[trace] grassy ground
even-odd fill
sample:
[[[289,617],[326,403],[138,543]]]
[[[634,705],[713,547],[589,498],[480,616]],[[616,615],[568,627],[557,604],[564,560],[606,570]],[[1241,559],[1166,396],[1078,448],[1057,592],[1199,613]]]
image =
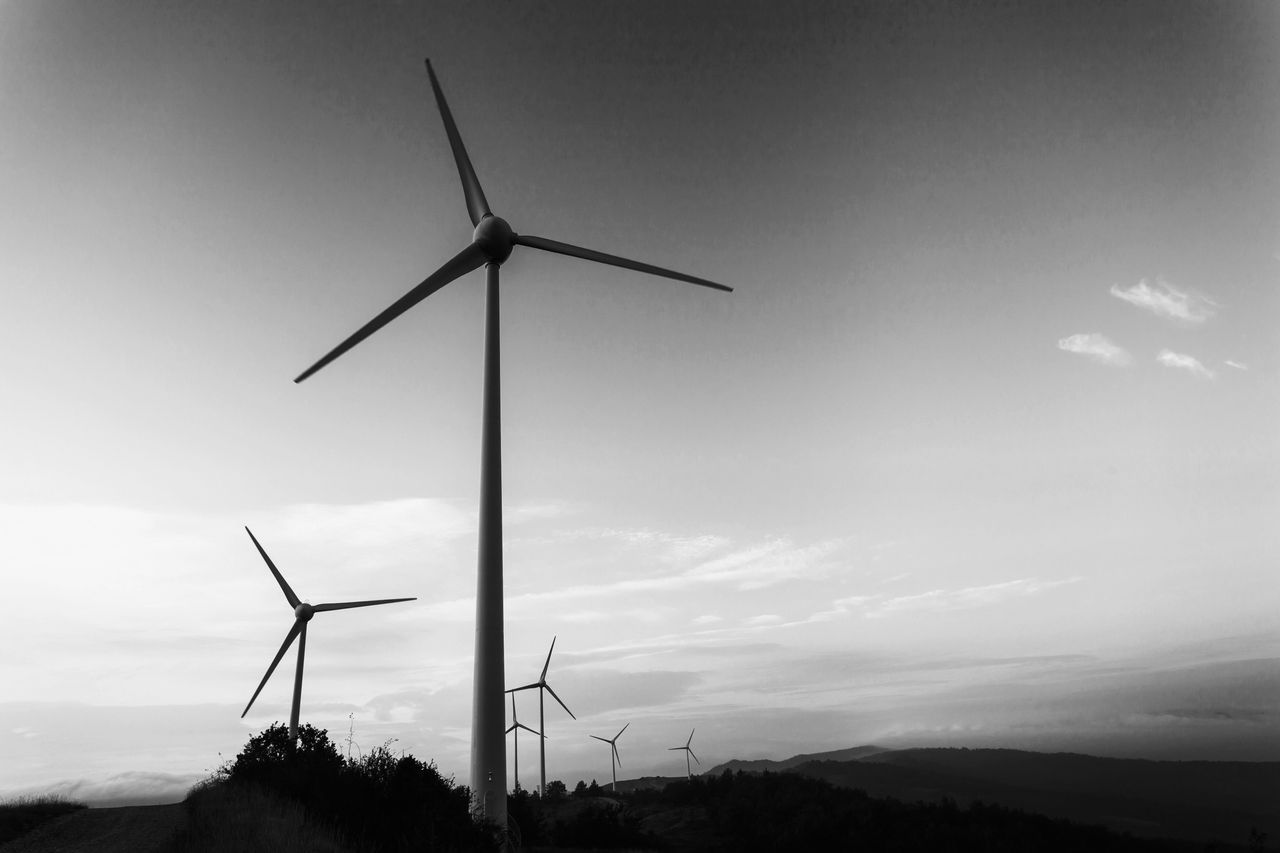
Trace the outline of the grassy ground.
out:
[[[29,832],[39,826],[58,817],[87,807],[82,803],[73,802],[53,795],[45,795],[36,797],[23,797],[0,803],[0,845],[5,843]]]
[[[187,826],[175,839],[172,848],[175,853],[316,853],[348,853],[349,849],[334,830],[321,825],[309,817],[301,804],[278,796],[261,787],[214,782],[194,788],[184,804],[187,810]]]

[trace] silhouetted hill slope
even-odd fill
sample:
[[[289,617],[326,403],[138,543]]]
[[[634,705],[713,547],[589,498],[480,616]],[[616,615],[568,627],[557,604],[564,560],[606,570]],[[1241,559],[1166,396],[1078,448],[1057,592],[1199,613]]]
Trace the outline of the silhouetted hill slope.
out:
[[[765,759],[755,760],[734,759],[716,766],[702,774],[695,775],[718,776],[726,770],[752,772],[777,772],[790,769],[799,765],[816,761],[852,761],[864,759],[876,754],[891,751],[880,747],[869,745],[856,747],[815,754],[800,754],[787,759],[777,761]]]
[[[1095,826],[1082,825],[988,804],[960,806],[950,799],[934,804],[871,797],[792,771],[777,773],[729,773],[673,783],[661,791],[645,790],[617,798],[615,824],[634,827],[633,837],[656,836],[669,853],[840,850],[892,853],[981,851],[991,853],[1202,853],[1204,844],[1170,840],[1141,839]],[[604,836],[595,835],[593,848],[617,847]],[[821,766],[840,766],[840,762],[817,762]],[[1243,845],[1228,848],[1243,851]]]
[[[890,797],[908,802],[939,802],[948,797],[963,805],[981,801],[1085,823],[1095,823],[1142,836],[1245,844],[1253,827],[1275,835],[1280,832],[1280,762],[1180,762],[1101,758],[1067,753],[1049,754],[1002,749],[933,749],[871,750],[858,759],[769,762],[792,772],[825,780],[842,787],[860,789],[875,797]]]

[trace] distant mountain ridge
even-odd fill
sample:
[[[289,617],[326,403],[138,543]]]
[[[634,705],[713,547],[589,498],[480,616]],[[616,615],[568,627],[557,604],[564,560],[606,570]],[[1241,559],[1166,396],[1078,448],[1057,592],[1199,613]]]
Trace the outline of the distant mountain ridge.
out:
[[[753,760],[734,759],[716,766],[707,771],[705,775],[720,775],[724,770],[751,772],[781,772],[807,763],[821,761],[858,761],[877,754],[893,751],[888,749],[871,745],[865,745],[845,749],[813,754],[801,754],[779,761],[765,759]]]
[[[929,748],[900,750],[864,746],[822,753],[798,755],[785,760],[729,761],[707,772],[716,776],[724,771],[789,772],[819,778],[841,787],[862,790],[873,797],[889,797],[907,802],[953,800],[962,806],[981,801],[1085,823],[1099,824],[1139,836],[1246,845],[1252,829],[1280,835],[1280,762],[1155,761],[1107,758],[1069,753],[1041,753],[1008,749]]]

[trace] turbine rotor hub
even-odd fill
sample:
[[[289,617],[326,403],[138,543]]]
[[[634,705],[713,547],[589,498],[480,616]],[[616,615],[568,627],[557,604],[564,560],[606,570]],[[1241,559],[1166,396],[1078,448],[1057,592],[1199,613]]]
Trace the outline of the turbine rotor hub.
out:
[[[314,615],[314,607],[310,603],[304,602],[295,607],[295,618],[299,619],[305,622],[311,620]]]
[[[515,245],[514,241],[515,235],[508,223],[503,219],[492,214],[482,218],[473,233],[473,242],[483,252],[490,262],[501,264],[509,257]]]

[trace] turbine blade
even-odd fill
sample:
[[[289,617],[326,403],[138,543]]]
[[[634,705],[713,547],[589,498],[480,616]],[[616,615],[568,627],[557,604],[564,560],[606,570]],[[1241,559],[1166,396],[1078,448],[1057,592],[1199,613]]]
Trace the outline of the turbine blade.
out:
[[[700,762],[697,758],[696,754],[690,748],[686,748],[688,752],[693,758],[695,762],[700,764]]]
[[[517,724],[514,724],[506,728],[504,733],[510,733],[517,728]]]
[[[513,240],[516,244],[633,270],[724,291],[732,292],[732,288],[718,283],[641,262],[635,261],[548,239],[529,235],[516,235]]]
[[[354,333],[297,377],[293,382],[300,383],[339,357],[425,298],[463,275],[476,269],[484,263],[486,258],[482,250],[473,243],[443,265],[439,269]]]
[[[628,722],[615,736],[615,740],[620,737],[625,730],[630,726]]]
[[[306,623],[297,618],[258,686],[242,714],[242,719],[247,713],[281,660]]]
[[[537,731],[522,723],[515,723],[512,728],[519,728],[529,732],[535,735],[539,734]]]
[[[249,528],[246,526],[245,528],[254,544],[283,591],[286,598],[290,606],[296,608],[301,602],[288,584]]]
[[[686,749],[685,747],[677,747],[673,748],[669,748],[668,751],[682,751]]]
[[[540,683],[537,682],[514,688],[503,691],[506,693],[513,693],[529,689],[538,688],[544,686]]]
[[[603,742],[612,744],[612,742],[607,739],[594,735],[590,735],[591,738],[596,739]]]
[[[489,207],[463,143],[429,59],[425,63],[436,101],[444,123],[461,181],[470,218],[473,226],[478,224],[482,218],[492,215]]]
[[[611,743],[613,753],[619,767],[621,767],[622,763],[620,759],[620,756],[616,747],[616,743]]]
[[[572,718],[576,720],[576,716],[567,707],[550,686],[543,683],[542,685],[556,700],[560,705]]]
[[[379,600],[372,600],[351,602],[327,603],[316,605],[313,607],[314,612],[322,612],[393,603],[416,600],[416,596],[412,598],[402,598]]]
[[[552,643],[542,671],[540,677],[540,681],[545,682],[551,656],[554,649],[556,638],[554,635]]]
[[[691,730],[691,733],[688,740],[687,739],[686,747],[690,746],[694,732],[696,731],[696,727],[694,730]]]

